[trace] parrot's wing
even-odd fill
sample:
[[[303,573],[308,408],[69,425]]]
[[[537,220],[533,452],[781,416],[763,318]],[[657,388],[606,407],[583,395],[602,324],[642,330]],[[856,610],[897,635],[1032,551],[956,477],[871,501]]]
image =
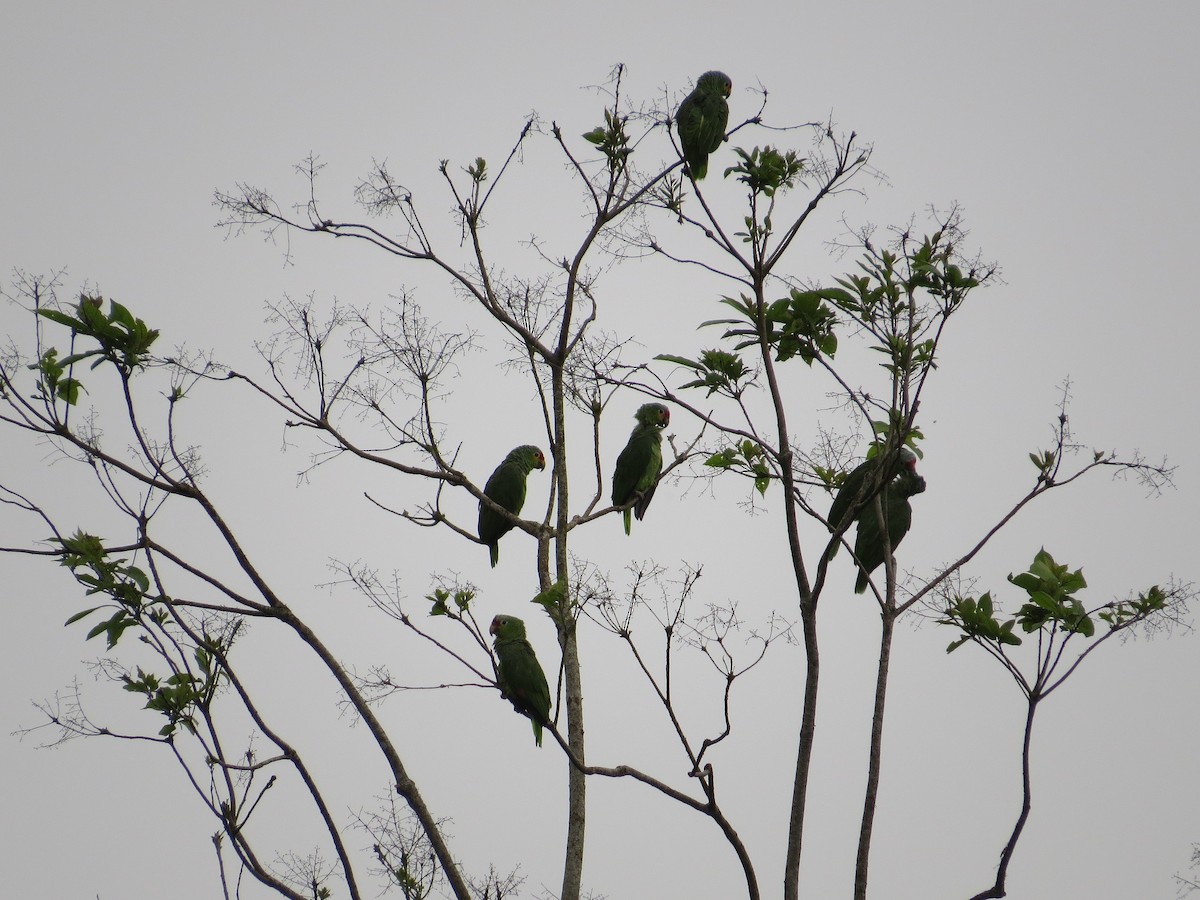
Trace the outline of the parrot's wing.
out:
[[[912,509],[907,497],[924,490],[924,480],[917,476],[900,476],[880,496],[880,502],[887,525],[887,536],[893,552],[899,545],[911,527]],[[865,592],[869,574],[885,561],[884,538],[873,502],[864,509],[859,518],[855,552],[862,566],[856,582],[856,593]]]
[[[544,673],[529,642],[523,639],[496,641],[496,649],[499,660],[498,673],[500,686],[515,709],[533,720],[536,742],[540,747],[542,726],[549,723],[550,695],[548,684]]]
[[[712,72],[701,76],[696,87],[681,103],[676,115],[676,123],[683,155],[694,180],[700,180],[707,174],[708,155],[720,147],[728,122],[729,110],[726,98],[729,87],[728,78],[720,73]]]
[[[651,427],[635,429],[626,446],[618,457],[614,471],[612,489],[612,497],[614,505],[622,505],[629,502],[638,492],[651,492],[662,469],[661,434],[657,428]]]
[[[520,467],[506,462],[496,469],[486,483],[484,494],[502,507],[515,515],[522,510],[526,494],[526,474]],[[513,528],[513,523],[507,518],[481,501],[479,512],[479,536],[482,541],[491,544]]]
[[[874,466],[874,460],[864,462],[848,473],[831,504],[827,518],[830,525],[834,528],[838,528],[846,521],[849,510],[853,502],[857,498]]]
[[[623,505],[633,498],[652,457],[650,444],[643,439],[645,432],[635,431],[617,459],[612,480],[612,500],[615,505]]]
[[[640,496],[633,509],[636,518],[641,521],[657,488],[657,481],[662,469],[661,437],[658,432],[650,433],[649,459],[636,489],[640,492]]]
[[[729,110],[727,101],[718,90],[712,90],[705,93],[700,99],[701,113],[697,131],[697,139],[700,147],[710,153],[718,149],[724,138],[728,122]]]
[[[634,505],[633,510],[634,515],[638,521],[642,520],[658,485],[655,483],[643,491],[638,500]]]
[[[703,178],[707,171],[707,160],[710,151],[707,147],[706,132],[704,121],[703,97],[698,87],[681,104],[677,113],[676,120],[680,143],[683,154],[693,178],[698,180]]]

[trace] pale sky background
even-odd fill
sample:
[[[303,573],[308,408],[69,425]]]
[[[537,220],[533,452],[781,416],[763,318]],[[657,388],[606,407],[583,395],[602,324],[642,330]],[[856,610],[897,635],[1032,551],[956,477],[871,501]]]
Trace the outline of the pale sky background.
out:
[[[1003,266],[1004,283],[977,294],[955,322],[922,412],[927,482],[900,564],[923,573],[958,555],[1032,483],[1028,452],[1049,443],[1061,382],[1072,380],[1071,426],[1081,444],[1178,462],[1177,489],[1150,499],[1139,485],[1098,476],[1042,500],[989,547],[968,573],[1012,603],[1004,575],[1024,569],[1040,545],[1087,574],[1091,606],[1170,579],[1194,580],[1196,473],[1185,448],[1196,445],[1194,341],[1200,319],[1189,284],[1197,239],[1197,7],[1185,2],[872,2],[851,4],[439,4],[7,4],[0,40],[0,266],[40,274],[66,267],[63,296],[90,284],[163,330],[162,350],[184,343],[258,375],[252,343],[270,335],[264,305],[290,297],[381,305],[410,285],[431,317],[473,316],[435,277],[360,246],[299,235],[285,248],[217,230],[211,192],[245,180],[302,201],[291,166],[313,151],[326,162],[322,196],[331,218],[359,219],[350,190],[377,158],[411,189],[432,221],[449,209],[435,166],[504,158],[530,110],[575,136],[599,123],[603,100],[589,89],[624,61],[631,96],[678,100],[702,71],[718,67],[733,77],[732,121],[753,114],[756,83],[769,88],[773,123],[833,119],[875,146],[874,163],[889,179],[814,216],[789,271],[819,280],[847,269],[822,246],[848,221],[896,224],[928,205],[962,204],[974,245]],[[73,582],[48,563],[0,557],[7,643],[0,667],[4,886],[11,897],[210,898],[220,893],[209,838],[216,827],[159,748],[93,740],[46,751],[9,733],[39,722],[32,704],[79,678],[98,718],[130,729],[160,724],[84,667],[104,648],[61,622],[86,604]],[[1033,813],[1009,875],[1011,898],[1169,898],[1200,834],[1196,638],[1106,645],[1040,712],[1035,735]],[[321,589],[330,557],[398,568],[416,610],[436,574],[456,573],[480,586],[479,615],[523,614],[546,669],[558,663],[551,625],[528,605],[533,544],[518,533],[505,539],[500,568],[488,570],[486,550],[442,530],[420,533],[363,501],[364,489],[401,507],[419,502],[418,488],[359,466],[334,464],[296,485],[312,447],[248,394],[222,385],[188,400],[188,434],[203,445],[211,489],[261,565],[341,657],[361,671],[381,663],[409,684],[461,679],[351,592]],[[970,647],[946,657],[947,629],[900,627],[895,651],[872,873],[874,898],[964,898],[987,886],[1018,809],[1021,698],[997,666]],[[470,872],[521,865],[528,897],[559,886],[566,764],[554,747],[533,748],[528,726],[490,691],[403,694],[380,708],[403,757]],[[722,481],[714,493],[667,482],[629,541],[612,518],[580,533],[575,549],[618,576],[629,560],[704,564],[700,602],[735,602],[751,626],[775,611],[797,618],[772,495],[769,516],[746,517],[740,485]],[[849,895],[865,765],[877,627],[873,604],[828,594],[823,605],[823,697],[805,853],[804,896]],[[713,824],[631,782],[592,781],[585,884],[614,898],[741,896],[741,871]],[[765,897],[778,896],[801,692],[802,649],[778,644],[735,696],[735,736],[714,756],[724,806],[755,857]],[[338,709],[335,687],[298,643],[257,627],[246,641],[277,723],[329,778],[335,811],[346,821],[389,790],[383,761]],[[589,762],[633,764],[689,787],[663,719],[617,641],[591,628],[583,637]],[[647,356],[711,345],[691,324],[716,315],[723,285],[638,262],[601,281],[605,329],[638,335]],[[525,386],[491,377],[488,357],[466,366],[444,413],[466,469],[482,480],[512,445],[543,441]],[[516,187],[566,179],[548,138],[535,141],[491,219],[498,257],[514,271],[539,271],[522,239],[537,233],[560,256],[583,233],[576,194],[542,187],[528,200]],[[61,515],[103,535],[113,517],[84,477],[4,432],[0,480],[26,486]],[[794,362],[792,423],[803,446],[829,389]],[[281,851],[307,852],[314,838],[282,798],[263,816],[281,822]],[[625,439],[637,397],[614,400],[601,443],[608,469]],[[713,680],[692,660],[697,688],[688,705],[696,727],[711,721]],[[44,537],[29,521],[0,509],[0,546]],[[548,478],[534,473],[527,515],[545,503]],[[2,332],[26,338],[26,320],[4,307]],[[463,494],[449,504],[471,528],[476,504]],[[720,528],[754,553],[720,554]],[[480,425],[504,398],[513,405],[505,423]],[[741,190],[710,176],[710,192],[737,201]],[[697,430],[681,412],[670,430],[684,440]],[[351,847],[369,848],[367,835],[347,830]],[[662,135],[642,152],[666,158]]]

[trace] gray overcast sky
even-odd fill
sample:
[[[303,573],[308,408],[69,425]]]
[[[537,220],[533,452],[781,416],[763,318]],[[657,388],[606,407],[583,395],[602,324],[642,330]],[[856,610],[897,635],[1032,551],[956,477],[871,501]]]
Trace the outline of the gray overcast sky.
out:
[[[1168,579],[1194,580],[1196,472],[1184,448],[1196,445],[1194,341],[1200,319],[1188,282],[1197,243],[1197,7],[1183,2],[873,2],[850,4],[477,4],[8,4],[0,45],[0,265],[39,274],[67,267],[64,296],[89,283],[163,330],[166,345],[187,344],[250,371],[267,303],[290,297],[381,305],[408,284],[438,317],[463,309],[436,280],[343,242],[291,238],[290,249],[217,230],[211,192],[245,180],[302,201],[291,166],[313,151],[329,164],[321,180],[328,209],[353,219],[352,188],[374,159],[384,160],[434,215],[449,207],[435,174],[438,160],[502,159],[531,110],[575,136],[599,122],[602,99],[589,89],[623,61],[632,96],[678,98],[702,70],[719,67],[734,78],[733,121],[753,113],[756,84],[769,88],[771,122],[834,121],[871,143],[887,180],[825,212],[796,258],[817,279],[846,268],[821,246],[849,222],[899,223],[928,205],[962,204],[973,241],[1005,274],[959,318],[923,411],[927,480],[901,564],[923,572],[959,554],[1031,481],[1027,452],[1047,443],[1062,380],[1072,380],[1071,424],[1081,444],[1179,462],[1176,490],[1150,500],[1136,484],[1097,479],[1041,502],[984,553],[970,573],[999,594],[1042,544],[1087,574],[1093,603]],[[5,735],[38,719],[29,701],[50,695],[77,674],[98,709],[132,729],[146,721],[80,664],[100,651],[60,623],[84,604],[72,582],[47,567],[3,558],[7,647],[0,666],[6,890],[17,897],[216,897],[208,822],[168,761],[140,746],[77,742],[50,752]],[[1034,812],[1009,879],[1013,898],[1167,897],[1200,832],[1196,699],[1200,662],[1194,637],[1108,647],[1043,711],[1036,736]],[[412,504],[402,490],[330,467],[296,487],[309,447],[284,452],[281,424],[253,404],[225,406],[209,391],[194,420],[211,481],[253,549],[346,659],[424,680],[400,634],[348,592],[318,590],[329,556],[402,568],[409,597],[421,598],[433,573],[455,570],[484,588],[483,610],[524,611],[543,660],[554,659],[552,628],[526,608],[531,544],[510,536],[494,574],[483,550],[443,532],[419,535],[361,501],[364,487]],[[872,879],[877,898],[965,897],[985,886],[1017,809],[1020,702],[1000,671],[968,648],[947,658],[945,632],[902,628],[895,660]],[[485,691],[393,699],[383,713],[469,868],[523,866],[527,897],[558,884],[564,811],[562,757],[528,743],[528,728]],[[848,895],[861,796],[877,620],[868,603],[826,603],[822,713],[804,883],[810,897]],[[586,884],[608,897],[731,896],[741,887],[735,861],[709,825],[628,783],[593,785]],[[739,736],[720,758],[723,795],[775,896],[800,689],[801,649],[778,646],[746,685]],[[632,543],[608,520],[585,552],[618,572],[632,553],[673,565],[705,561],[706,600],[735,600],[752,623],[795,603],[767,564],[750,585],[694,527],[728,520],[770,542],[769,516],[741,519],[738,488],[665,484]],[[388,789],[361,732],[337,716],[335,690],[291,644],[274,644],[263,628],[261,680],[281,692],[279,717],[333,773],[339,812],[360,811]],[[615,644],[597,633],[584,643],[592,761],[631,761],[686,783],[661,721]],[[687,352],[712,339],[673,325],[716,315],[720,284],[672,281],[675,273],[639,262],[613,274],[610,329],[636,333],[649,352]],[[546,191],[527,208],[510,201],[494,224],[506,264],[518,271],[536,262],[517,242],[536,232],[556,251],[571,245],[578,205]],[[41,486],[68,510],[76,483],[63,465],[47,471],[45,447],[10,447],[5,437],[2,480]],[[538,424],[534,409],[505,428],[456,427],[468,469],[480,475]],[[480,416],[497,385],[470,385],[446,409]],[[547,141],[539,142],[518,179],[562,170]],[[618,402],[603,442],[610,461],[631,425]],[[0,545],[29,541],[28,521],[2,513]],[[96,531],[110,515],[99,502],[77,514]],[[545,476],[533,476],[529,510],[546,501]],[[292,847],[306,851],[314,838],[298,827]],[[5,334],[26,324],[5,308]],[[473,502],[459,500],[462,521],[473,522]],[[671,431],[695,434],[681,415]]]

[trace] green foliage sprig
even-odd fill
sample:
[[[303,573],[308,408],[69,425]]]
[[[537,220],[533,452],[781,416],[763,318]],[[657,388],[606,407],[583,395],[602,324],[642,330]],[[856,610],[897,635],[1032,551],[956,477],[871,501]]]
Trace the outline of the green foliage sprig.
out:
[[[106,316],[102,310],[104,298],[83,295],[77,305],[74,316],[57,309],[39,309],[38,314],[45,318],[70,328],[75,334],[92,338],[99,343],[100,347],[68,356],[57,364],[64,369],[87,358],[98,357],[91,365],[92,370],[105,361],[111,361],[126,375],[145,365],[151,347],[159,336],[159,330],[149,328],[143,320],[134,317],[126,307],[114,300],[109,301],[110,310]]]

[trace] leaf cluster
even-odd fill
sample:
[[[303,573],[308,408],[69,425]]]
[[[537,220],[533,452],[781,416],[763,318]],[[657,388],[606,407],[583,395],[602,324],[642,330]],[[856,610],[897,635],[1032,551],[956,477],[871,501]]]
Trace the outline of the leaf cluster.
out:
[[[458,617],[467,611],[470,603],[475,598],[475,591],[470,589],[462,588],[457,589],[452,592],[444,588],[439,587],[431,594],[427,595],[425,599],[431,602],[432,606],[429,615],[434,616],[444,616],[453,615],[448,602],[453,601]]]
[[[781,151],[768,145],[760,148],[756,147],[748,152],[740,147],[732,148],[740,161],[725,170],[724,177],[735,174],[738,180],[747,186],[752,194],[773,197],[777,191],[791,189],[804,170],[805,160],[791,150]]]
[[[530,602],[541,606],[552,620],[558,625],[564,625],[571,617],[573,611],[571,606],[570,595],[567,584],[564,580],[560,579],[545,590],[538,593]]]
[[[761,445],[751,439],[744,439],[736,444],[714,453],[705,461],[705,465],[716,469],[738,471],[753,478],[754,484],[760,495],[764,495],[771,480],[772,474],[767,462],[768,458],[765,450]]]
[[[924,458],[924,453],[918,443],[925,438],[923,432],[918,428],[905,422],[902,412],[893,408],[889,410],[888,421],[874,420],[870,422],[875,438],[866,453],[866,459],[872,459],[888,450],[893,444],[893,435],[902,436],[898,443],[911,449],[919,459]]]
[[[699,376],[694,380],[683,385],[681,389],[698,388],[706,388],[708,397],[716,392],[734,399],[738,398],[753,381],[753,370],[747,367],[738,354],[716,349],[709,349],[701,352],[698,360],[671,354],[659,354],[655,359],[677,364],[693,370]]]
[[[1098,617],[1113,629],[1120,627],[1128,623],[1144,618],[1152,613],[1166,609],[1168,604],[1168,595],[1157,584],[1138,595],[1135,599],[1111,603],[1104,609],[1098,612]]]
[[[938,623],[956,625],[962,629],[963,636],[952,642],[947,648],[947,654],[970,640],[990,642],[997,644],[1018,645],[1022,643],[1021,638],[1013,633],[1015,620],[1010,619],[1002,623],[996,618],[993,601],[989,591],[977,599],[959,597],[947,608],[945,617]]]
[[[91,365],[92,370],[105,361],[111,361],[126,375],[146,364],[150,349],[160,334],[158,330],[148,328],[143,320],[134,317],[126,307],[114,300],[109,300],[110,310],[106,316],[103,311],[103,298],[83,295],[76,307],[74,315],[55,309],[38,309],[38,315],[72,329],[74,334],[92,338],[100,344],[98,348],[70,355],[56,364],[63,369],[87,358],[97,357]],[[42,369],[44,365],[40,362],[30,367]]]
[[[147,699],[143,708],[161,713],[168,720],[158,732],[161,737],[172,737],[181,725],[190,733],[196,734],[195,711],[198,705],[205,705],[211,697],[217,683],[210,653],[201,647],[196,647],[195,657],[206,677],[202,677],[182,671],[175,671],[164,680],[151,673],[146,673],[138,666],[136,677],[127,674],[120,677],[127,692],[143,694]]]
[[[1013,632],[1016,625],[1027,634],[1050,628],[1070,634],[1080,634],[1089,638],[1095,635],[1095,623],[1083,603],[1073,595],[1087,586],[1082,570],[1071,571],[1068,565],[1058,563],[1043,547],[1036,555],[1028,571],[1008,576],[1008,581],[1023,590],[1028,598],[1013,617],[1003,622],[998,619],[990,591],[977,599],[958,597],[948,606],[939,624],[953,625],[961,629],[962,635],[946,648],[950,653],[969,640],[994,645],[1018,645],[1023,641]],[[1111,608],[1100,617],[1112,627],[1119,618],[1123,622],[1165,606],[1165,597],[1155,588],[1135,601],[1127,601]]]
[[[633,152],[626,129],[627,116],[621,116],[611,109],[604,109],[605,123],[583,134],[583,138],[593,144],[606,157],[610,170],[617,171],[624,169],[629,155]]]
[[[858,263],[862,275],[850,275],[837,281],[849,292],[843,308],[868,321],[876,321],[882,316],[894,317],[912,310],[913,296],[921,290],[941,300],[945,313],[960,305],[967,292],[983,283],[975,272],[965,273],[953,260],[957,258],[953,244],[943,239],[943,231],[924,236],[916,250],[904,253],[886,249],[868,255]]]
[[[118,608],[109,619],[93,627],[86,636],[88,640],[101,634],[106,634],[108,649],[113,648],[127,628],[140,624],[140,616],[150,614],[159,625],[165,620],[165,611],[149,609],[145,598],[151,585],[145,572],[121,559],[110,559],[100,538],[80,530],[70,537],[58,539],[61,545],[60,564],[70,569],[77,582],[85,587],[88,595],[105,594],[118,603]],[[95,606],[81,611],[71,616],[63,625],[70,625],[105,607]]]
[[[909,259],[909,277],[907,286],[909,290],[923,289],[954,307],[958,304],[967,291],[979,285],[980,281],[974,273],[964,273],[959,265],[949,262],[953,254],[953,245],[942,240],[944,233],[940,231],[927,237]]]
[[[1077,632],[1089,638],[1095,633],[1095,626],[1082,602],[1071,595],[1085,587],[1086,583],[1081,570],[1070,571],[1068,566],[1057,564],[1049,553],[1041,549],[1027,572],[1008,576],[1008,580],[1028,594],[1029,600],[1022,605],[1017,614],[1017,620],[1026,633],[1031,633],[1049,624],[1059,625],[1071,633]]]
[[[752,299],[743,295],[738,298],[723,297],[721,302],[738,313],[738,317],[705,321],[701,326],[722,325],[730,326],[721,337],[738,339],[734,349],[739,350],[758,344],[761,335],[774,350],[776,360],[782,363],[798,355],[809,366],[819,357],[833,358],[839,345],[834,329],[838,321],[837,314],[828,301],[840,293],[835,289],[800,290],[792,288],[787,297],[776,300],[762,308]]]
[[[80,381],[68,375],[68,367],[78,356],[68,357],[64,360],[58,360],[59,351],[52,347],[45,350],[36,363],[30,364],[28,368],[39,371],[38,390],[44,398],[57,398],[71,407],[78,403],[80,391],[85,389]]]
[[[117,609],[109,618],[95,625],[86,636],[88,640],[103,634],[111,651],[129,627],[144,627],[147,621],[161,628],[167,624],[169,616],[166,608],[155,608],[148,596],[150,581],[144,571],[122,559],[110,557],[99,537],[78,530],[73,536],[61,539],[60,563],[71,570],[77,582],[85,587],[88,595],[105,594],[117,603]],[[126,691],[142,694],[147,699],[144,708],[161,713],[168,720],[158,731],[160,737],[171,738],[181,725],[191,733],[196,734],[195,711],[198,705],[206,705],[216,690],[218,675],[211,649],[199,644],[192,650],[199,674],[176,669],[166,679],[138,668],[135,675],[124,674],[120,676]],[[78,612],[67,619],[64,625],[70,625],[105,607],[95,606]]]

